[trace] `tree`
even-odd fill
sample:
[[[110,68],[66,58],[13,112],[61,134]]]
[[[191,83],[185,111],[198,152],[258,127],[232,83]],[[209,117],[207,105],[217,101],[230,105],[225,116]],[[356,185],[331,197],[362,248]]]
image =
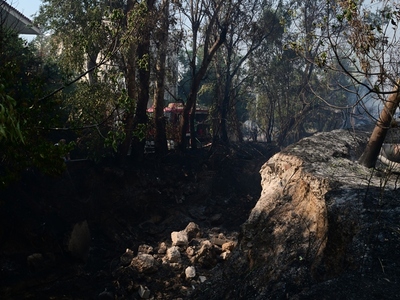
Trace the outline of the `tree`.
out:
[[[358,100],[355,104],[365,109],[367,114],[376,119],[376,123],[368,144],[359,162],[367,167],[373,167],[375,164],[395,112],[399,104],[398,89],[399,72],[398,55],[400,45],[397,36],[399,17],[398,3],[394,5],[385,1],[376,4],[373,11],[367,6],[363,6],[363,1],[340,1],[336,4],[328,3],[329,12],[322,26],[327,30],[325,35],[321,37],[320,42],[326,46],[319,54],[319,60],[325,68],[337,71],[348,76],[360,92],[357,93]],[[366,99],[374,100],[377,104],[384,104],[379,117],[366,109]]]
[[[64,80],[64,84],[43,98],[41,102],[47,101],[53,97],[63,97],[65,108],[69,110],[69,117],[65,129],[76,132],[80,136],[79,140],[82,147],[89,150],[86,155],[92,154],[98,159],[105,154],[101,151],[95,151],[95,149],[103,149],[105,145],[110,145],[115,150],[120,142],[126,137],[126,133],[121,130],[126,119],[122,114],[130,108],[128,98],[128,93],[121,81],[129,82],[129,76],[134,77],[134,72],[131,76],[123,64],[128,32],[123,9],[123,1],[99,1],[91,0],[78,2],[69,0],[65,1],[47,0],[42,3],[39,14],[35,19],[48,33],[51,47],[51,54],[60,64],[68,75]]]
[[[133,157],[140,159],[142,158],[144,152],[145,138],[145,132],[148,121],[147,110],[147,106],[150,95],[150,75],[151,51],[150,46],[152,33],[154,29],[154,22],[155,0],[151,0],[143,1],[138,4],[132,4],[133,0],[129,0],[128,11],[127,10],[128,19],[133,23],[129,24],[136,36],[136,50],[135,57],[136,57],[138,84],[133,87],[129,85],[128,88],[130,94],[133,94],[132,89],[137,88],[137,99],[135,112],[133,120],[132,128],[127,128],[127,141],[130,140],[130,132],[134,132],[132,143],[132,149]],[[130,83],[133,79],[130,75]],[[131,56],[129,59],[133,59]]]
[[[105,124],[106,120],[112,118],[116,120],[115,124],[110,124],[111,130],[103,136],[114,139],[113,144],[120,143],[118,148],[119,156],[124,160],[132,151],[132,157],[140,158],[143,154],[145,133],[148,119],[146,110],[150,94],[150,83],[151,57],[150,44],[153,27],[155,0],[141,1],[128,0],[125,6],[124,1],[102,1],[90,0],[77,3],[71,0],[66,1],[46,0],[42,6],[36,21],[43,24],[52,34],[52,38],[56,52],[65,63],[67,70],[71,72],[73,82],[86,80],[81,74],[88,75],[89,86],[78,83],[77,86],[85,87],[90,91],[92,85],[104,85],[113,86],[117,83],[118,90],[99,86],[99,90],[111,93],[101,97],[108,108],[100,112],[106,113],[103,120],[100,124]],[[124,86],[119,84],[118,71],[124,75]],[[94,123],[84,127],[91,127],[98,130]]]
[[[0,32],[0,58],[2,62],[0,69],[0,188],[19,178],[22,172],[33,168],[47,174],[59,174],[66,168],[62,158],[70,149],[70,145],[65,144],[58,147],[53,146],[58,135],[54,129],[60,127],[62,112],[58,104],[59,99],[38,104],[38,99],[49,92],[49,88],[61,81],[61,76],[58,68],[51,61],[47,61],[40,56],[33,43],[28,45],[11,29],[4,27],[1,21]]]
[[[89,0],[79,1],[44,0],[34,22],[40,24],[41,28],[46,31],[50,31],[52,38],[52,44],[54,53],[58,53],[61,57],[60,61],[67,72],[74,76],[89,70],[88,75],[88,79],[91,84],[97,83],[97,70],[95,67],[98,62],[100,53],[107,56],[109,51],[104,51],[110,47],[110,41],[113,37],[113,33],[110,26],[103,20],[111,18],[111,8],[109,5],[110,1]],[[122,0],[117,7],[122,7]]]
[[[393,117],[400,103],[400,97],[398,84],[396,84],[394,91],[389,97],[386,101],[378,119],[365,149],[362,155],[359,160],[360,163],[369,168],[374,167],[376,163],[380,150],[384,142],[387,133],[391,125]]]
[[[180,135],[179,148],[184,151],[187,145],[186,134],[189,128],[189,119],[191,114],[190,127],[190,135],[191,145],[194,149],[197,143],[195,138],[194,121],[196,106],[197,96],[201,82],[214,56],[225,40],[226,38],[228,19],[231,6],[231,1],[206,1],[190,0],[185,3],[181,12],[187,19],[190,26],[192,38],[191,43],[191,48],[189,61],[190,67],[192,74],[190,86],[190,91],[184,109],[180,125]],[[201,29],[203,29],[202,59],[200,66],[197,60],[200,48],[199,44],[199,34],[202,33]]]
[[[257,93],[249,105],[249,110],[253,120],[257,120],[261,129],[266,135],[267,140],[275,140],[279,145],[284,146],[312,133],[323,130],[330,130],[343,126],[343,121],[337,122],[338,118],[342,119],[341,109],[346,110],[348,105],[346,99],[349,95],[349,90],[340,89],[340,87],[348,87],[349,81],[344,77],[328,69],[320,69],[324,56],[320,54],[327,49],[320,37],[325,35],[327,31],[326,26],[319,26],[324,23],[329,10],[325,5],[325,1],[292,1],[290,6],[285,6],[279,13],[280,23],[284,31],[279,38],[262,44],[250,61],[249,68],[254,74],[249,83]]]
[[[157,55],[155,75],[156,76],[154,100],[155,141],[155,150],[158,155],[164,155],[167,151],[166,123],[164,115],[164,101],[165,87],[166,67],[166,63],[169,35],[169,27],[170,23],[169,16],[170,5],[169,0],[163,0],[160,7],[161,20],[157,30],[156,46],[158,51]]]
[[[224,77],[222,83],[223,91],[221,96],[222,102],[218,104],[219,110],[219,127],[221,140],[227,144],[229,140],[228,135],[227,122],[233,95],[243,81],[240,77],[243,65],[256,50],[266,41],[271,42],[283,33],[276,12],[281,9],[279,4],[273,9],[273,2],[267,1],[235,1],[236,9],[232,9],[231,17],[231,21],[228,28],[227,37],[224,43],[224,48],[220,55],[225,64],[222,68],[222,74],[219,75]],[[238,85],[233,87],[233,81],[236,76]]]
[[[277,143],[281,146],[289,131],[303,123],[306,116],[320,106],[314,105],[315,101],[309,101],[314,97],[311,88],[313,82],[319,84],[318,76],[322,74],[315,74],[315,60],[319,52],[321,45],[317,39],[317,32],[324,34],[324,27],[317,27],[324,18],[326,12],[325,9],[324,1],[294,1],[290,12],[292,16],[289,26],[291,45],[296,52],[304,60],[301,64],[300,70],[297,74],[300,76],[295,94],[296,95],[299,109],[295,112],[288,115],[285,123],[281,126],[279,134],[277,138]]]

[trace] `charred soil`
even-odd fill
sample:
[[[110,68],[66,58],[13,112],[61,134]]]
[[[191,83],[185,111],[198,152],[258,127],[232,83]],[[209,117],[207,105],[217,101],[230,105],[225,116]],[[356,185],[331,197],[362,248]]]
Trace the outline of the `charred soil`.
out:
[[[161,257],[160,244],[171,246],[171,232],[183,230],[192,221],[200,228],[202,237],[218,236],[233,240],[237,239],[242,225],[260,196],[261,188],[259,171],[262,164],[277,151],[276,147],[260,143],[248,143],[214,150],[212,154],[205,149],[183,155],[171,153],[161,160],[149,154],[143,162],[124,166],[107,163],[96,164],[89,161],[67,161],[67,168],[61,178],[49,178],[34,170],[27,170],[20,182],[1,192],[0,209],[0,299],[98,299],[139,299],[147,296],[146,292],[140,293],[144,286],[150,292],[150,296],[159,299],[169,299],[184,298],[196,283],[185,276],[185,267],[193,263],[182,258],[181,264],[171,266],[167,264],[156,264],[156,269],[151,272],[140,272],[120,262],[129,248],[136,257],[139,246],[146,245],[154,248],[153,257]],[[197,272],[209,280],[212,276],[212,269],[218,264],[223,264],[224,260],[214,253],[214,259],[196,265]],[[71,246],[71,234],[80,228],[84,231],[76,236],[83,241],[76,247]]]

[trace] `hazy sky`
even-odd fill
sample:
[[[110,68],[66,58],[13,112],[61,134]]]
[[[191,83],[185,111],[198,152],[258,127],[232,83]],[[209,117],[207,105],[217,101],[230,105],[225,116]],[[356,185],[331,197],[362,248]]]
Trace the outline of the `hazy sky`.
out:
[[[41,0],[6,0],[7,3],[11,5],[27,17],[31,19],[33,14],[37,13],[42,2]]]

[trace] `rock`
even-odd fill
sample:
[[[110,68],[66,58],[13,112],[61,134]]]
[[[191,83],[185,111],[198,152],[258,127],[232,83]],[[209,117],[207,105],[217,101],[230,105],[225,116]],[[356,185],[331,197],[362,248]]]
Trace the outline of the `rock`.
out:
[[[225,242],[222,246],[222,251],[233,251],[234,247],[235,247],[235,243],[231,241],[227,241],[229,242]]]
[[[86,262],[89,253],[91,238],[90,231],[86,220],[75,224],[72,231],[69,239],[67,244],[67,248],[69,252],[74,258],[78,259],[83,262]]]
[[[201,242],[201,246],[199,250],[196,254],[195,256],[190,259],[193,264],[198,264],[206,268],[211,268],[215,266],[217,262],[216,259],[215,250],[214,252],[213,246],[211,242],[207,240]]]
[[[259,266],[264,266],[248,278],[244,285],[251,284],[259,295],[275,291],[277,299],[285,296],[284,284],[289,281],[293,283],[292,288],[300,289],[313,283],[324,281],[339,276],[349,270],[365,270],[367,261],[362,259],[370,251],[368,245],[371,241],[369,233],[375,221],[369,223],[368,209],[378,197],[382,201],[390,201],[392,191],[396,190],[396,182],[389,180],[385,183],[385,197],[377,196],[383,192],[380,178],[374,176],[373,171],[358,164],[355,160],[359,158],[366,143],[368,135],[362,132],[355,133],[343,130],[337,130],[330,132],[316,134],[284,149],[268,160],[260,170],[262,190],[261,196],[243,227],[243,238],[241,245],[243,256],[247,256],[248,268],[252,270]],[[387,218],[382,216],[380,220],[384,223]],[[267,282],[257,278],[270,278]],[[357,278],[362,278],[363,274],[359,273]],[[386,214],[381,209],[379,213]]]
[[[178,231],[180,232],[175,231],[171,233],[171,238],[173,247],[174,246],[187,246],[188,244],[188,236],[187,232],[183,231]]]
[[[109,292],[106,287],[106,289],[98,295],[97,299],[100,300],[110,300],[115,299],[113,293]]]
[[[43,268],[44,262],[44,258],[42,254],[40,253],[35,253],[33,254],[28,256],[27,259],[27,264],[29,268],[33,270],[37,270]]]
[[[189,246],[188,248],[187,246],[186,253],[188,256],[192,256],[195,255],[195,248],[191,246]]]
[[[190,266],[185,269],[185,273],[187,280],[188,278],[192,278],[196,277],[196,270],[194,266]]]
[[[224,260],[228,259],[231,255],[231,252],[230,251],[226,251],[222,253],[221,252],[220,257]]]
[[[143,299],[148,299],[150,296],[150,290],[145,286],[140,285],[139,290],[138,292],[140,297]]]
[[[204,283],[207,279],[205,276],[199,276],[200,283]]]
[[[155,260],[153,256],[149,254],[145,254],[139,253],[136,257],[132,259],[131,263],[131,267],[135,268],[139,273],[151,273],[156,271],[157,269],[155,265]]]
[[[176,263],[180,261],[181,257],[180,250],[179,252],[179,247],[175,246],[168,248],[166,257],[167,259],[170,263]]]
[[[205,240],[201,242],[200,246],[200,250],[198,251],[198,255],[202,255],[208,250],[212,249],[213,247],[212,243],[208,240]]]
[[[189,241],[197,237],[200,237],[200,228],[196,223],[192,222],[190,222],[187,226],[184,231],[187,233],[188,239]]]
[[[217,246],[221,246],[228,241],[224,238],[214,237],[212,238],[211,239],[211,243],[217,245]]]
[[[147,245],[143,244],[145,245],[140,245],[138,248],[138,253],[149,254],[151,254],[153,251],[153,247],[148,245]]]
[[[380,156],[381,155],[391,161],[396,163],[400,163],[400,144],[392,144],[384,143],[381,148],[380,152]]]
[[[134,253],[131,249],[127,248],[124,254],[121,255],[120,259],[121,265],[125,266],[129,265],[134,257]]]
[[[165,254],[167,250],[167,246],[165,242],[161,242],[158,248],[158,249],[157,253],[160,254]]]

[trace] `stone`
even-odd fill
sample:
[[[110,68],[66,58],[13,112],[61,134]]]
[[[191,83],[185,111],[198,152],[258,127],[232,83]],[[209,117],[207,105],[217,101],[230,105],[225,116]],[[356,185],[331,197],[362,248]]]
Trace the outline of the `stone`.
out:
[[[222,246],[223,244],[227,242],[228,241],[224,238],[222,239],[218,237],[214,237],[212,238],[211,239],[211,243],[218,246]]]
[[[260,197],[242,228],[241,252],[248,262],[248,267],[265,266],[247,278],[245,284],[249,284],[261,294],[273,290],[279,290],[278,285],[291,281],[298,287],[317,279],[328,278],[344,272],[350,268],[355,269],[366,262],[360,260],[360,254],[367,248],[363,235],[363,228],[370,226],[363,223],[369,216],[364,212],[365,204],[371,205],[381,192],[381,179],[373,176],[373,171],[364,167],[356,162],[364,149],[368,138],[368,133],[343,130],[335,130],[330,132],[318,133],[287,147],[269,159],[260,169],[262,190]],[[259,281],[259,274],[274,277],[274,282]],[[386,193],[397,187],[393,182],[388,181],[385,187]]]
[[[220,257],[224,260],[228,259],[231,255],[231,252],[230,251],[226,251],[222,253],[221,252]]]
[[[195,248],[191,246],[189,246],[188,248],[187,246],[186,253],[188,256],[192,256],[195,255]]]
[[[190,266],[185,269],[185,273],[187,280],[188,278],[192,278],[196,277],[196,270],[194,266]]]
[[[115,299],[114,295],[105,288],[105,290],[98,295],[97,299],[100,300],[110,300]]]
[[[200,283],[204,283],[207,279],[205,276],[199,276]]]
[[[131,249],[127,248],[124,254],[121,255],[120,259],[121,265],[125,266],[129,265],[134,257],[134,253]]]
[[[380,153],[380,155],[384,156],[387,159],[391,161],[396,163],[400,163],[400,144],[394,144],[384,143],[381,148]]]
[[[42,268],[44,263],[44,258],[42,254],[40,253],[35,253],[33,254],[28,256],[27,259],[27,264],[29,268],[33,270],[37,270]]]
[[[190,260],[193,264],[197,263],[203,267],[207,268],[211,268],[214,267],[217,262],[216,259],[215,251],[214,251],[212,243],[208,240],[206,240],[201,242],[201,245],[199,251]]]
[[[229,242],[225,242],[222,246],[222,251],[233,251],[234,247],[235,247],[235,243],[232,241],[227,241]]]
[[[142,244],[144,245],[140,245],[138,248],[138,253],[151,254],[153,251],[153,247],[148,245]]]
[[[165,242],[162,242],[159,244],[158,251],[157,250],[158,254],[165,254],[167,250],[167,246]]]
[[[168,248],[167,251],[166,257],[170,263],[176,263],[180,261],[181,257],[180,250],[179,252],[179,247],[175,246]]]
[[[75,224],[71,233],[67,244],[67,248],[71,255],[75,258],[83,262],[86,262],[89,254],[90,245],[91,241],[91,237],[90,232],[87,221],[86,220]]]
[[[156,266],[155,265],[155,260],[153,256],[149,254],[145,254],[139,253],[136,257],[132,259],[131,264],[131,266],[141,273],[151,273],[157,270]]]
[[[178,231],[180,232],[175,231],[171,233],[171,238],[173,247],[174,246],[187,246],[188,244],[188,234],[184,231]]]
[[[200,228],[196,223],[192,222],[190,222],[187,226],[184,231],[187,233],[188,239],[189,241],[195,238],[200,237]]]
[[[150,296],[150,291],[146,286],[140,285],[139,290],[138,292],[140,297],[143,299],[148,299]]]
[[[202,241],[200,245],[201,245],[201,248],[199,252],[201,252],[205,250],[206,249],[210,249],[214,246],[212,244],[209,240],[205,240],[203,241]]]

